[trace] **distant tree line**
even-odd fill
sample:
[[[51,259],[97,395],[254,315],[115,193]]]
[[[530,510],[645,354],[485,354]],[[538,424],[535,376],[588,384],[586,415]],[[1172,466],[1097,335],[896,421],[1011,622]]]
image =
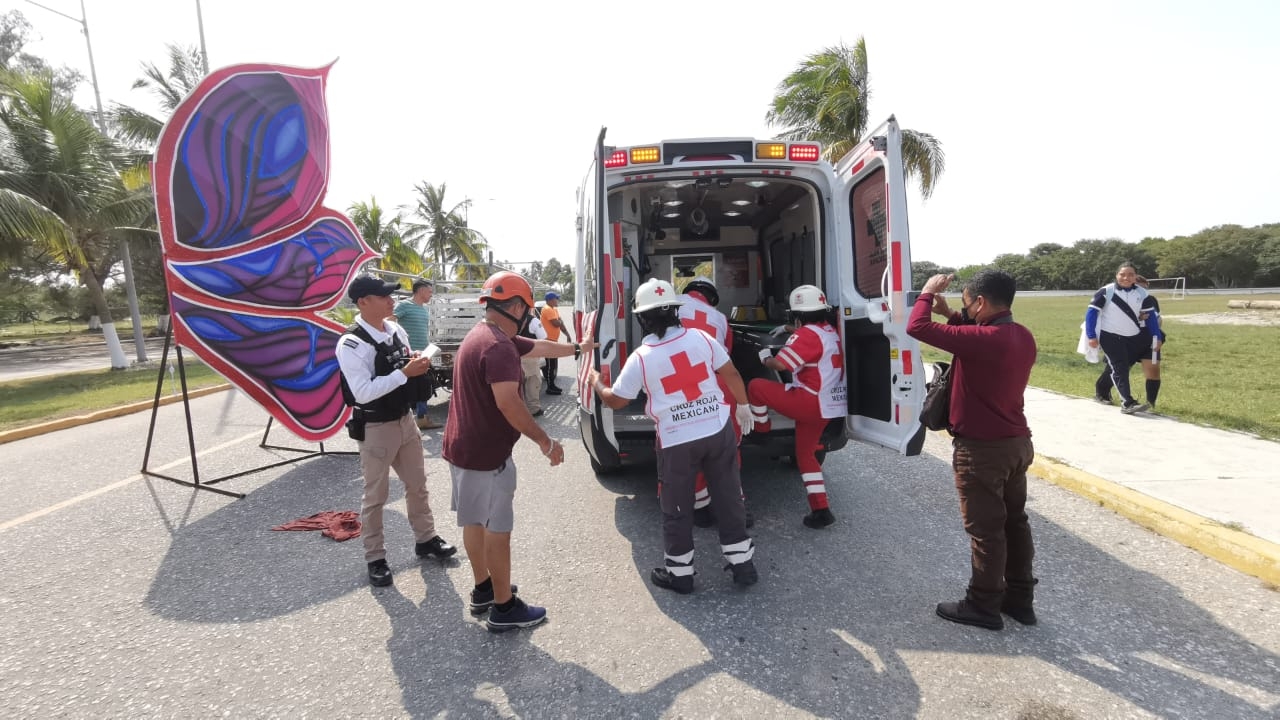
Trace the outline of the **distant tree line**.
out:
[[[1187,286],[1206,288],[1267,287],[1280,285],[1280,222],[1247,228],[1237,225],[1223,225],[1205,229],[1193,235],[1169,239],[1149,237],[1135,243],[1115,239],[1099,240],[1080,240],[1069,246],[1052,243],[1039,243],[1023,254],[1009,253],[997,256],[990,263],[953,268],[926,261],[912,262],[913,285],[918,291],[932,274],[954,272],[961,280],[986,267],[996,267],[1010,273],[1016,278],[1020,290],[1072,290],[1096,288],[1111,280],[1121,262],[1133,262],[1139,274],[1151,278],[1185,277]]]

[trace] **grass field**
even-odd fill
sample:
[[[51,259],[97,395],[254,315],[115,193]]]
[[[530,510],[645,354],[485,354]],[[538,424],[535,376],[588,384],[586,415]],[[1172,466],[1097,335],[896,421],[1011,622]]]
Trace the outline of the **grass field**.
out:
[[[1280,326],[1221,324],[1195,324],[1179,321],[1179,316],[1209,313],[1227,313],[1229,296],[1190,296],[1178,301],[1158,295],[1165,318],[1164,328],[1169,338],[1161,357],[1162,379],[1158,411],[1183,421],[1253,433],[1272,439],[1280,439]],[[1089,364],[1076,351],[1083,314],[1089,300],[1088,296],[1063,297],[1023,296],[1014,300],[1014,318],[1034,333],[1039,350],[1030,385],[1074,396],[1093,397],[1093,384],[1102,366]],[[1136,366],[1132,374],[1136,398],[1142,399],[1142,374]],[[1280,295],[1251,295],[1238,298],[1254,300],[1280,300]],[[945,359],[947,355],[928,347],[925,360]]]
[[[0,383],[0,431],[21,427],[65,417],[73,416],[154,398],[158,369],[151,367],[122,371],[100,370]],[[200,363],[186,363],[188,389],[195,389],[224,383],[224,379]],[[163,389],[165,395],[181,390],[176,374],[171,378],[166,378]]]

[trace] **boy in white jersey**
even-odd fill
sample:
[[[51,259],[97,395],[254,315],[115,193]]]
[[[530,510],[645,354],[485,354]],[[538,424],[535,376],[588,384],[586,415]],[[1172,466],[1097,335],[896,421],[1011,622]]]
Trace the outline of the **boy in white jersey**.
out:
[[[792,372],[793,380],[790,385],[760,378],[751,381],[748,391],[755,432],[770,431],[769,408],[795,420],[795,460],[807,493],[810,513],[803,518],[804,526],[820,530],[836,521],[829,507],[821,465],[816,456],[823,431],[830,420],[847,414],[847,400],[842,349],[838,333],[830,322],[830,307],[822,290],[812,285],[801,285],[790,293],[789,304],[796,330],[775,357],[768,349],[761,350],[762,365],[773,370]]]
[[[719,298],[715,285],[706,277],[697,277],[685,284],[683,301],[678,310],[678,317],[685,328],[701,330],[722,346],[728,354],[732,353],[733,335],[726,316],[717,309]],[[716,525],[712,511],[710,495],[704,474],[700,471],[695,479],[694,524],[698,527],[707,528]],[[731,396],[731,392],[723,376],[717,375],[718,383],[727,404]],[[736,418],[731,415],[736,440],[739,444],[743,433]],[[746,513],[746,525],[749,529],[754,523],[749,509]],[[738,461],[741,466],[739,453]]]
[[[716,512],[721,549],[736,584],[751,585],[759,579],[753,561],[754,545],[747,533],[736,454],[736,439],[717,379],[722,376],[738,403],[735,412],[740,422],[751,422],[744,384],[723,347],[706,334],[682,328],[677,312],[682,301],[670,283],[652,278],[636,289],[634,312],[646,337],[627,359],[612,389],[605,387],[594,369],[588,379],[603,403],[614,409],[622,409],[643,390],[647,397],[646,412],[655,422],[660,501],[664,517],[665,566],[652,570],[651,579],[656,586],[684,594],[693,592],[693,531],[694,477],[699,468],[705,473]]]

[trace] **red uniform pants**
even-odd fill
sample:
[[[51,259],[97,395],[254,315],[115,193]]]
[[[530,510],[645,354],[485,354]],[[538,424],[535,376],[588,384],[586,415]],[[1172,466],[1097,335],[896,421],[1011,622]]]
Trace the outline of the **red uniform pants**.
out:
[[[769,432],[771,428],[767,410],[772,409],[795,421],[795,446],[794,457],[807,493],[810,510],[821,510],[829,507],[821,466],[815,454],[821,449],[820,441],[822,433],[829,421],[822,417],[817,396],[803,389],[789,389],[780,382],[758,378],[751,381],[748,386],[748,396],[755,422],[753,432]]]

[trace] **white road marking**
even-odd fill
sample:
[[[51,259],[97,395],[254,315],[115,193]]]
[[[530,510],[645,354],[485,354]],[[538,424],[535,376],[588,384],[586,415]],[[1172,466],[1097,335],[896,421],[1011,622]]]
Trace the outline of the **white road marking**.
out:
[[[0,524],[0,532],[2,532],[63,509],[80,503],[142,479],[142,473],[130,477],[65,500]],[[256,431],[196,453],[196,457],[200,457],[221,451],[250,439],[261,437],[261,431]],[[183,458],[154,469],[155,472],[162,472],[190,462],[190,458]]]

